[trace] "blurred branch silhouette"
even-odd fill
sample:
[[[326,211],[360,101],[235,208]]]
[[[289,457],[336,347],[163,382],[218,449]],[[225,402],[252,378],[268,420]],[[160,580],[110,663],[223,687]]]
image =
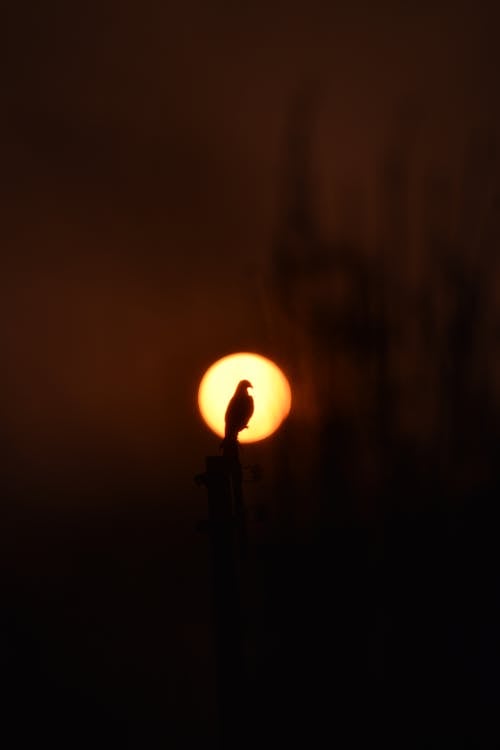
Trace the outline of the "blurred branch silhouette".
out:
[[[492,449],[498,434],[499,395],[495,375],[495,360],[498,356],[497,264],[493,246],[483,246],[499,234],[493,209],[499,193],[495,191],[495,146],[490,134],[474,135],[464,150],[464,175],[458,217],[450,216],[454,185],[436,169],[417,179],[411,170],[415,123],[410,116],[396,121],[396,131],[382,160],[377,191],[379,225],[376,246],[369,249],[321,237],[318,226],[312,164],[314,125],[319,103],[317,97],[299,97],[292,110],[288,135],[283,209],[273,251],[271,283],[277,297],[283,336],[299,390],[304,372],[312,387],[313,396],[303,408],[304,418],[289,428],[286,441],[282,441],[281,485],[288,504],[293,506],[294,485],[301,482],[298,466],[306,459],[311,463],[304,477],[317,476],[322,498],[316,511],[322,517],[356,513],[356,503],[375,502],[377,497],[390,504],[399,495],[410,504],[412,491],[400,493],[411,484],[411,476],[428,485],[427,496],[440,486],[439,503],[493,478],[498,481]],[[410,193],[421,214],[410,214]],[[409,271],[411,256],[418,271]],[[306,449],[312,440],[315,451]]]

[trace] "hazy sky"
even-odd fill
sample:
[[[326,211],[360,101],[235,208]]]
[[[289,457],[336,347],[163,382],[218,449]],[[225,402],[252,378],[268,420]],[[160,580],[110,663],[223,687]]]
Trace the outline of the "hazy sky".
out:
[[[284,202],[285,131],[292,100],[308,81],[318,81],[321,94],[311,154],[317,184],[318,225],[329,239],[347,233],[369,244],[374,232],[377,170],[382,153],[401,135],[401,118],[407,122],[417,171],[431,168],[458,177],[464,144],[469,129],[497,131],[498,117],[494,3],[411,3],[403,10],[396,4],[295,2],[202,3],[60,2],[12,4],[3,14],[0,51],[2,200],[1,333],[4,365],[1,380],[4,397],[3,420],[9,482],[45,487],[42,497],[71,496],[71,477],[84,477],[89,466],[100,466],[99,488],[126,470],[131,477],[169,476],[180,489],[216,445],[199,420],[195,408],[195,390],[205,367],[222,354],[252,347],[272,356],[272,301],[265,297],[267,260]]]

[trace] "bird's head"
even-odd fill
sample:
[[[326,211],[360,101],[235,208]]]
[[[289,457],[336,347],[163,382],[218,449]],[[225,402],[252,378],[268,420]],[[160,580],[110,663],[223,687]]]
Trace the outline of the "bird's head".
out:
[[[252,384],[247,380],[241,380],[238,385],[237,390],[240,391],[246,391],[247,388],[253,388]]]

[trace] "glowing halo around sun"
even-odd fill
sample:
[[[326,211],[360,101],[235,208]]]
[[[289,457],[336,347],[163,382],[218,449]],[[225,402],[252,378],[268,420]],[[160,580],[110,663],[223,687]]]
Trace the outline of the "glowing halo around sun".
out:
[[[227,405],[241,379],[248,379],[254,388],[248,390],[254,401],[254,412],[249,422],[248,428],[241,431],[238,437],[239,442],[248,443],[262,440],[275,432],[290,412],[291,404],[291,390],[287,379],[279,367],[270,360],[255,353],[244,352],[228,355],[214,363],[206,372],[201,380],[198,392],[198,403],[201,415],[210,429],[222,438],[224,434],[224,419]]]

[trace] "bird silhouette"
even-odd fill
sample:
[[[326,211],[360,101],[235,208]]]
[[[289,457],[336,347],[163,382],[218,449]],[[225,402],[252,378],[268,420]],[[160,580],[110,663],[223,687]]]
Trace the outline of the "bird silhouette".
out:
[[[239,383],[233,395],[228,404],[225,414],[225,435],[223,443],[237,442],[238,433],[242,430],[248,427],[248,423],[254,411],[254,402],[252,397],[248,394],[247,389],[253,387],[251,383],[247,380],[242,380]]]

